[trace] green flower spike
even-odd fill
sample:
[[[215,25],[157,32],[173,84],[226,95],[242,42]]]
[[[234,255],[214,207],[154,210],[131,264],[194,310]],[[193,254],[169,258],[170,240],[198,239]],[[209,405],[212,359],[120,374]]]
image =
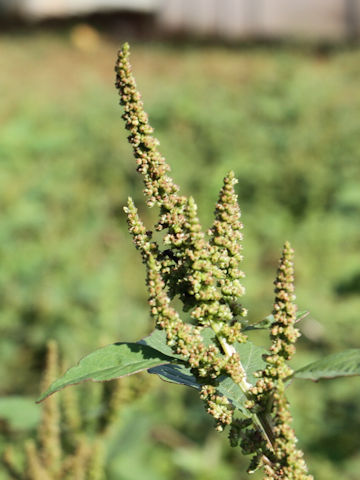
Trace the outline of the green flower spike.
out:
[[[267,366],[261,374],[256,386],[250,390],[253,398],[248,405],[252,411],[265,415],[272,428],[272,438],[273,451],[266,451],[266,456],[272,460],[270,465],[265,464],[264,469],[266,474],[264,480],[282,479],[297,480],[312,480],[312,476],[307,473],[307,467],[303,458],[303,453],[296,448],[297,439],[291,426],[292,418],[289,409],[289,405],[285,395],[285,388],[284,379],[293,373],[292,369],[286,363],[295,352],[295,343],[300,334],[295,326],[296,318],[296,307],[294,303],[294,282],[293,251],[287,241],[284,246],[275,282],[275,298],[273,314],[274,318],[270,333],[271,342],[270,355],[266,357]]]
[[[215,209],[213,224],[207,232],[199,222],[196,203],[193,198],[180,195],[179,188],[169,175],[170,168],[158,150],[159,142],[154,136],[131,70],[129,59],[129,47],[126,43],[119,52],[116,67],[116,84],[124,111],[123,115],[139,172],[143,177],[148,206],[159,207],[159,218],[151,230],[145,227],[131,198],[125,208],[129,230],[145,264],[150,314],[155,324],[155,331],[139,342],[121,342],[98,349],[84,358],[51,385],[41,396],[39,401],[67,386],[88,380],[105,381],[147,370],[173,382],[197,388],[207,410],[214,417],[218,431],[229,425],[229,442],[251,457],[248,474],[263,467],[264,480],[312,480],[297,444],[285,391],[290,379],[302,378],[312,380],[360,375],[360,348],[334,354],[293,371],[288,364],[295,352],[295,343],[300,334],[296,326],[297,319],[294,290],[293,252],[288,242],[284,246],[275,282],[275,300],[272,314],[259,322],[247,326],[247,312],[241,303],[245,292],[242,282],[242,230],[241,215],[235,191],[236,180],[233,171],[225,176]],[[40,431],[43,451],[49,453],[44,461],[34,445],[29,444],[27,450],[28,471],[32,479],[38,477],[57,470],[59,462],[59,431],[53,424],[58,415],[57,405],[49,399],[45,417],[46,424]],[[90,450],[76,438],[77,451],[67,468],[70,473],[88,464]],[[270,330],[270,347],[268,352],[248,339],[244,332],[265,328]],[[73,399],[69,395],[66,402],[66,419],[75,438],[81,425],[72,404]],[[100,448],[89,471],[95,480],[102,468],[102,454]],[[108,405],[109,415],[102,415],[102,423],[111,421],[120,391]],[[15,472],[11,452],[7,451],[3,463],[9,472]],[[175,308],[181,302],[182,310]]]
[[[151,241],[151,233],[146,230],[131,199],[125,209],[128,219],[129,230],[146,266],[150,308],[157,327],[166,331],[167,341],[175,353],[182,355],[196,377],[203,383],[202,397],[206,402],[208,411],[214,415],[219,427],[230,422],[233,408],[226,399],[215,393],[216,378],[223,374],[230,375],[234,380],[244,383],[244,373],[237,354],[231,344],[237,341],[243,341],[247,338],[241,333],[241,324],[236,319],[246,312],[235,303],[244,291],[239,281],[243,275],[238,266],[241,260],[240,249],[241,231],[240,214],[233,187],[236,182],[232,173],[226,177],[216,210],[216,216],[209,241],[202,229],[197,216],[197,207],[194,200],[179,195],[179,188],[168,175],[170,168],[158,150],[159,142],[152,136],[153,130],[148,121],[129,63],[129,47],[126,43],[119,53],[116,68],[116,85],[119,90],[121,104],[125,111],[123,117],[130,132],[129,141],[132,145],[139,172],[144,176],[145,190],[149,206],[158,205],[160,209],[159,220],[154,229],[164,231],[163,242],[166,248],[162,250],[158,244]],[[219,345],[212,344],[206,347],[200,333],[204,327],[211,327],[215,332]],[[176,296],[182,301],[184,312],[191,312],[188,320],[184,322],[169,303]],[[221,246],[220,237],[224,230],[227,243]]]
[[[137,171],[143,175],[148,206],[156,205],[160,208],[159,219],[154,229],[163,233],[162,244],[151,241],[152,233],[145,228],[131,199],[126,207],[129,229],[146,265],[150,310],[157,328],[165,331],[168,344],[190,370],[200,387],[200,396],[204,401],[208,412],[215,418],[218,431],[231,424],[230,437],[232,445],[239,444],[243,452],[252,456],[249,472],[260,466],[265,467],[266,479],[310,480],[300,451],[295,449],[296,438],[290,426],[291,419],[284,393],[284,379],[293,373],[286,364],[294,352],[294,344],[299,334],[295,326],[295,307],[293,303],[293,281],[292,252],[289,245],[285,245],[275,285],[276,296],[271,333],[272,346],[266,360],[267,364],[255,386],[250,384],[235,345],[246,342],[247,338],[242,329],[247,312],[240,302],[245,290],[242,284],[242,230],[241,215],[234,187],[237,182],[232,171],[225,177],[215,210],[215,218],[207,236],[199,222],[196,203],[192,197],[187,198],[179,194],[179,188],[168,175],[170,168],[158,150],[159,141],[152,136],[153,130],[148,121],[129,63],[129,47],[126,43],[119,53],[116,68],[116,82],[124,112],[123,116],[137,163]],[[241,390],[247,400],[250,420],[234,419],[234,407],[229,400],[218,392],[219,378],[229,377]],[[175,297],[182,302],[184,314],[180,315],[170,303]],[[209,346],[204,340],[205,329],[212,329],[213,339]]]

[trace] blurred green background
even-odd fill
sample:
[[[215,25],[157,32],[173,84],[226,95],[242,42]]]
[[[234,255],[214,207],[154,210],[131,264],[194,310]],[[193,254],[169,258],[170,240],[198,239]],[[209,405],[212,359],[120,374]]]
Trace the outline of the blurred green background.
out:
[[[203,225],[209,225],[223,176],[232,168],[239,179],[238,190],[244,225],[244,270],[250,319],[257,322],[271,312],[273,298],[272,283],[283,242],[290,239],[296,251],[297,304],[311,314],[304,320],[294,367],[340,349],[360,347],[360,221],[360,88],[360,48],[343,46],[323,49],[313,45],[226,45],[149,41],[132,41],[132,63],[140,90],[163,151],[183,192],[195,196]],[[141,178],[137,175],[126,137],[114,84],[113,66],[119,43],[91,27],[77,24],[60,28],[13,31],[0,34],[0,379],[0,397],[37,397],[44,360],[46,340],[56,338],[68,364],[107,342],[137,340],[150,332],[143,267],[129,237],[122,208],[130,194],[150,226],[156,212],[145,211]],[[113,480],[216,480],[246,479],[246,463],[238,451],[229,447],[225,434],[215,433],[196,393],[155,380],[152,389],[140,403],[125,409],[119,431],[109,439],[106,478]],[[289,389],[297,433],[312,472],[318,480],[359,479],[360,464],[360,379],[354,378],[316,384],[299,382]],[[24,412],[22,407],[4,408],[0,403],[0,449],[34,435],[39,413],[37,406]]]

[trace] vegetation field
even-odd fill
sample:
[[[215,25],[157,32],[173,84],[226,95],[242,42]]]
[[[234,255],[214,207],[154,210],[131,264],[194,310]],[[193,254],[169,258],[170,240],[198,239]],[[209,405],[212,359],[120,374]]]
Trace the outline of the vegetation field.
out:
[[[208,225],[224,175],[232,168],[239,180],[238,191],[244,226],[245,303],[251,321],[261,320],[272,311],[273,281],[283,242],[289,239],[295,249],[298,309],[311,312],[302,322],[295,366],[338,350],[360,347],[360,134],[360,49],[340,47],[324,51],[308,46],[224,46],[149,42],[132,43],[132,64],[145,105],[175,179],[185,193],[196,197],[201,221]],[[116,341],[136,341],[151,331],[141,260],[127,232],[123,206],[131,194],[144,217],[150,220],[142,194],[142,179],[137,175],[121,117],[113,70],[118,43],[86,27],[78,26],[69,29],[0,34],[0,450],[11,444],[21,467],[24,440],[34,437],[41,409],[32,402],[39,393],[48,339],[57,341],[65,364],[71,364],[96,347]],[[105,478],[112,480],[235,480],[247,478],[243,458],[227,444],[226,434],[216,433],[195,392],[151,378],[145,394],[121,403],[112,429],[105,439]],[[316,480],[358,479],[360,466],[360,379],[351,378],[318,384],[299,383],[288,388],[298,435]],[[98,421],[102,403],[88,400],[99,396],[99,385],[79,387],[81,413],[88,424]],[[11,478],[0,466],[0,480]]]

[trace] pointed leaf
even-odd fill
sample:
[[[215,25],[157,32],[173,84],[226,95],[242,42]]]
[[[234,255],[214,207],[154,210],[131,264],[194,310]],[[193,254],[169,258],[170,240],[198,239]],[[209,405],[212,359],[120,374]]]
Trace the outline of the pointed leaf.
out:
[[[67,386],[89,380],[96,381],[103,381],[110,380],[133,374],[152,367],[172,362],[172,358],[146,345],[142,345],[135,343],[116,343],[99,349],[86,356],[75,366],[71,368],[60,378],[53,383],[46,392],[42,394],[38,401],[39,402],[55,392],[60,390]]]
[[[309,315],[309,311],[298,311],[296,314],[296,323],[302,320],[308,316]]]
[[[142,345],[146,345],[154,349],[163,354],[174,358],[181,359],[181,356],[174,353],[171,347],[167,345],[166,334],[165,330],[155,329],[150,335],[139,341],[137,343]]]
[[[182,364],[168,364],[162,365],[149,369],[148,372],[152,374],[157,374],[162,380],[191,387],[196,389],[200,389],[201,385],[197,382],[196,378],[192,375],[190,369],[186,367]]]
[[[254,330],[258,330],[267,329],[270,327],[274,320],[274,316],[271,314],[270,314],[262,320],[254,324],[250,324],[245,326],[243,329],[245,331]]]
[[[292,378],[299,378],[317,381],[321,379],[326,379],[349,376],[360,375],[360,349],[352,349],[327,356],[318,361],[313,362],[297,370],[293,373]]]

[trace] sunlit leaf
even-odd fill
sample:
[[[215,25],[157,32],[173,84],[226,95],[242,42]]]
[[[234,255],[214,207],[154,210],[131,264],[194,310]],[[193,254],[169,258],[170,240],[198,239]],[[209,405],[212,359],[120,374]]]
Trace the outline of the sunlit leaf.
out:
[[[240,357],[246,376],[247,382],[253,385],[256,383],[257,379],[254,375],[255,372],[263,369],[265,365],[265,362],[262,357],[267,353],[266,350],[261,347],[255,345],[251,342],[247,341],[246,343],[236,343],[235,348]],[[240,386],[233,381],[230,377],[225,377],[220,381],[218,391],[225,396],[244,414],[248,415],[248,411],[244,405],[246,397]]]
[[[173,351],[170,346],[167,345],[166,334],[165,330],[155,329],[150,335],[139,341],[137,343],[141,345],[146,345],[154,349],[163,354],[174,358],[181,359],[181,356],[173,353]]]
[[[172,362],[172,358],[146,345],[134,343],[116,343],[99,349],[86,356],[75,366],[71,368],[60,378],[53,382],[47,391],[41,395],[38,401],[42,401],[48,396],[62,389],[67,386],[89,380],[96,381],[105,381],[114,379],[129,375],[160,365]]]

